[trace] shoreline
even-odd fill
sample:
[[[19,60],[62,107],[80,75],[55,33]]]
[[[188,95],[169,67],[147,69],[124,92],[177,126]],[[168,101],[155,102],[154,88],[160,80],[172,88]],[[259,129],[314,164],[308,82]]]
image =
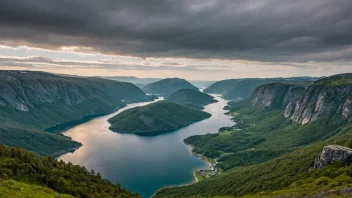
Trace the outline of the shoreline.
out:
[[[209,166],[208,168],[204,170],[212,170],[209,167],[213,165],[212,164],[209,158],[208,158],[201,154],[194,152],[194,145],[186,143],[187,142],[183,141],[184,143],[185,144],[191,147],[191,153],[195,156],[202,159],[203,160],[207,162],[208,162]],[[197,169],[193,171],[193,172],[196,182],[194,183],[199,182],[197,177],[196,176],[196,171],[199,171],[203,169]]]
[[[48,156],[51,156],[55,158],[56,159],[62,155],[64,155],[64,154],[76,151],[78,149],[84,145],[82,144],[79,146],[70,148],[62,150],[55,152]]]
[[[171,133],[175,131],[193,124],[210,118],[212,116],[210,113],[210,116],[202,119],[196,120],[192,122],[186,124],[179,127],[164,130],[152,131],[145,131],[133,132],[129,132],[115,131],[111,128],[110,127],[112,126],[110,122],[109,121],[110,125],[109,130],[111,130],[113,132],[123,134],[132,134],[140,136],[155,136],[168,133]]]
[[[168,188],[179,187],[188,186],[196,183],[199,182],[197,177],[196,176],[196,171],[198,171],[201,169],[195,169],[197,170],[193,170],[193,173],[194,179],[191,183],[179,185],[174,185],[168,186],[161,188],[154,193],[151,197],[152,198],[156,195],[155,194],[161,190]],[[183,141],[184,144],[192,148],[190,149],[192,150],[190,150],[193,155],[199,158],[200,158],[205,161],[208,162],[208,163],[210,167],[211,163],[208,158],[200,154],[195,153],[193,150],[194,146]],[[205,170],[210,170],[209,168]]]

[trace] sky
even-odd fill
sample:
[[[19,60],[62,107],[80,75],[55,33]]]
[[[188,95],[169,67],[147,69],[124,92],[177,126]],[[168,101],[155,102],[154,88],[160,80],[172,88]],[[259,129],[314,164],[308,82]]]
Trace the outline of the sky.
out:
[[[57,73],[88,76],[118,76],[155,77],[159,78],[178,77],[194,80],[216,80],[233,78],[256,77],[325,76],[341,73],[352,72],[352,0],[346,0],[176,0],[64,0],[2,0],[0,8],[0,69],[9,70],[37,70]]]

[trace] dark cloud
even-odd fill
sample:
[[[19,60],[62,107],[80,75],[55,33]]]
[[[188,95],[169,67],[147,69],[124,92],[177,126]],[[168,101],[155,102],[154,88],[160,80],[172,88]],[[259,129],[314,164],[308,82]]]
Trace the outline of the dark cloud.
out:
[[[38,0],[2,0],[0,8],[0,44],[13,46],[23,44],[45,48],[58,48],[62,46],[83,46],[82,51],[97,51],[109,54],[121,54],[145,57],[169,57],[218,58],[269,61],[332,61],[351,60],[352,38],[352,0],[319,0],[315,1],[299,0],[180,0],[127,0],[62,0],[58,1]]]

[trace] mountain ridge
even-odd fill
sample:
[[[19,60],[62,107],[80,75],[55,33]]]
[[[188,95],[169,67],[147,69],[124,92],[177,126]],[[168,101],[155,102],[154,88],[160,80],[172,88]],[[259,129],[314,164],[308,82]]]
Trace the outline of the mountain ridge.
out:
[[[16,145],[32,151],[42,155],[51,155],[58,152],[79,147],[81,144],[71,140],[71,138],[56,134],[50,134],[42,130],[56,125],[82,119],[87,116],[110,113],[120,108],[124,107],[127,103],[149,100],[143,91],[131,83],[119,82],[97,78],[71,77],[42,72],[1,70],[0,75],[0,143],[12,146]]]
[[[190,89],[199,90],[199,89],[184,79],[178,78],[167,78],[162,80],[146,85],[148,86],[143,87],[143,91],[146,93],[151,94],[156,94],[164,96],[167,96],[181,89],[186,89],[186,88]]]
[[[193,89],[181,89],[171,94],[171,95],[165,98],[165,100],[173,102],[189,107],[201,110],[203,110],[205,105],[207,105],[216,102],[213,97],[209,95]]]

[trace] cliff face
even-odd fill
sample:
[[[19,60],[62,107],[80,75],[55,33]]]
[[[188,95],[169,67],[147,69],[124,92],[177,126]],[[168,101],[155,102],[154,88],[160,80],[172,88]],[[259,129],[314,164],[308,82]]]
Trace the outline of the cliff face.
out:
[[[346,147],[335,145],[329,145],[324,147],[320,155],[316,158],[312,167],[310,168],[320,168],[327,165],[338,161],[342,163],[343,164],[349,165],[352,161],[352,149]]]
[[[41,72],[5,71],[0,71],[0,118],[6,120],[19,121],[23,124],[34,124],[38,126],[49,126],[56,123],[79,119],[86,115],[111,112],[117,108],[121,107],[126,103],[130,102],[147,101],[146,96],[142,90],[130,83],[119,82],[94,78],[77,78],[60,76]],[[25,118],[29,116],[33,118]]]
[[[295,122],[302,124],[308,123],[322,117],[329,117],[333,119],[348,119],[351,117],[352,103],[351,105],[352,93],[352,84],[345,81],[347,76],[343,76],[335,76],[318,81],[311,86],[302,94],[287,105],[285,111],[285,117],[289,118]],[[347,80],[352,79],[352,76],[348,75]],[[340,81],[342,77],[344,80]]]
[[[274,84],[267,84],[257,87],[251,96],[250,100],[253,105],[258,105],[262,107],[273,108],[283,108],[305,90],[305,88],[303,87],[298,86],[290,84],[272,83]]]

